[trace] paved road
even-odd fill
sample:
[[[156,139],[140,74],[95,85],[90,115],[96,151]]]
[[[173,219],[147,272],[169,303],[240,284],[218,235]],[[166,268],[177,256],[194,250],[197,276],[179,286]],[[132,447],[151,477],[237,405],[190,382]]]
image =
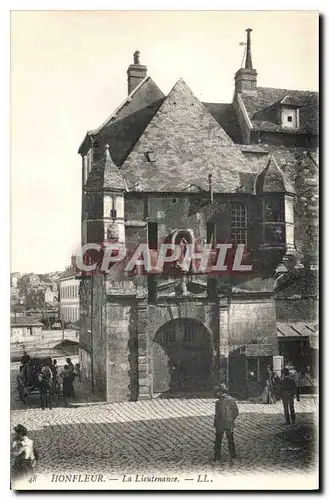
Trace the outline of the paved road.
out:
[[[39,478],[47,474],[87,473],[92,474],[101,473],[110,474],[148,472],[172,472],[176,470],[205,471],[212,468],[214,430],[213,426],[214,399],[159,399],[145,401],[97,405],[71,408],[60,408],[42,410],[38,408],[25,409],[20,402],[15,402],[11,415],[11,428],[20,423],[28,428],[40,451],[40,461],[36,472]],[[271,405],[240,403],[235,435],[238,456],[233,465],[229,463],[226,442],[223,449],[223,464],[216,467],[233,471],[299,471],[313,467],[315,462],[311,435],[318,406],[313,398],[303,398],[297,405],[297,425],[288,427],[284,421],[281,402]]]

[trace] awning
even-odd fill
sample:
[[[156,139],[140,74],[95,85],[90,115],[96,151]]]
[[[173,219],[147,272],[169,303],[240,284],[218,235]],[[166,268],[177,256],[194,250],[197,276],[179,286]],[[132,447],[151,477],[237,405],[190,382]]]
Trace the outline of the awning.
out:
[[[240,354],[242,354],[246,356],[247,357],[253,357],[272,356],[277,354],[275,347],[273,344],[247,344],[249,345],[245,345],[241,346],[240,350]]]
[[[295,337],[300,338],[304,337],[317,336],[317,324],[313,323],[299,322],[293,323],[277,323],[277,337],[281,338],[286,337]]]
[[[298,323],[277,323],[277,335],[278,339],[283,341],[286,340],[304,340],[308,339],[311,347],[317,350],[318,346],[318,337],[319,339],[318,323],[296,322]]]

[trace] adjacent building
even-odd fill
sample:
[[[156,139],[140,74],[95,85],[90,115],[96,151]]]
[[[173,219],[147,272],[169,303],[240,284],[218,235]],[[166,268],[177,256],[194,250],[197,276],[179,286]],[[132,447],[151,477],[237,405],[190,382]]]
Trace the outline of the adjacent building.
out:
[[[80,309],[79,286],[79,281],[77,278],[77,273],[74,259],[72,256],[71,265],[62,274],[58,281],[59,307],[59,312],[60,320],[65,323],[76,323],[80,318]]]
[[[280,369],[283,361],[278,342],[276,288],[281,276],[288,282],[290,275],[302,269],[306,279],[317,270],[318,132],[318,97],[316,92],[259,87],[251,53],[251,30],[247,30],[246,64],[236,72],[233,101],[229,104],[205,103],[200,101],[181,78],[166,97],[149,75],[137,51],[128,70],[128,97],[101,126],[87,133],[79,149],[82,161],[82,213],[81,222],[82,244],[114,241],[130,246],[143,242],[155,253],[162,242],[197,245],[224,243],[245,245],[254,272],[245,274],[204,275],[193,272],[111,277],[111,273],[82,278],[80,288],[81,331],[80,335],[82,372],[108,401],[147,399],[164,392],[208,391],[218,380],[227,381],[231,391],[242,397],[258,396],[262,388],[268,364]],[[61,307],[72,307],[72,302],[61,294]],[[317,314],[315,302],[309,299],[313,317]],[[73,286],[73,278],[62,283],[61,288]]]

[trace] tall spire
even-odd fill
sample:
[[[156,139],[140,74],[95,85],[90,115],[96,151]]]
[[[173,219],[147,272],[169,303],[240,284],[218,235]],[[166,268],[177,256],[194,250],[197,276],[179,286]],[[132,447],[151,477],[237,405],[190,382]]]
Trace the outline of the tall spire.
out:
[[[257,71],[253,68],[251,52],[251,36],[250,34],[253,30],[250,28],[246,29],[247,35],[247,42],[241,42],[240,45],[245,45],[245,65],[238,70],[235,75],[235,94],[244,93],[248,93],[257,91]]]
[[[247,30],[246,28],[247,36],[247,42],[246,57],[245,68],[249,69],[253,69],[251,53],[251,37],[250,33],[252,32],[252,29],[248,28]]]

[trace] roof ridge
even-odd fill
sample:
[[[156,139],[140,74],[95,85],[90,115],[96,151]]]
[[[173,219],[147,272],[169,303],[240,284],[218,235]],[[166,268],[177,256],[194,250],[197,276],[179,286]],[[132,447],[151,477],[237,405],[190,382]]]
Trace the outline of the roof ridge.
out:
[[[135,111],[116,120],[115,124],[119,124],[124,120],[138,114],[139,113],[143,111],[147,108],[149,108],[160,102],[165,100],[167,96],[160,98],[157,100],[153,102],[148,104],[142,108],[138,109]],[[104,129],[107,124],[106,124],[103,127]]]
[[[133,96],[145,82],[149,79],[150,79],[150,76],[146,76],[132,91],[112,113],[101,125],[96,128],[92,130],[87,130],[87,135],[95,135],[99,133],[115,116],[123,107],[126,103],[130,101]]]
[[[300,92],[317,94],[318,96],[319,92],[318,91],[312,90],[290,89],[273,87],[259,86],[258,86],[256,90],[256,91],[262,89],[268,89],[280,91],[285,92]]]

